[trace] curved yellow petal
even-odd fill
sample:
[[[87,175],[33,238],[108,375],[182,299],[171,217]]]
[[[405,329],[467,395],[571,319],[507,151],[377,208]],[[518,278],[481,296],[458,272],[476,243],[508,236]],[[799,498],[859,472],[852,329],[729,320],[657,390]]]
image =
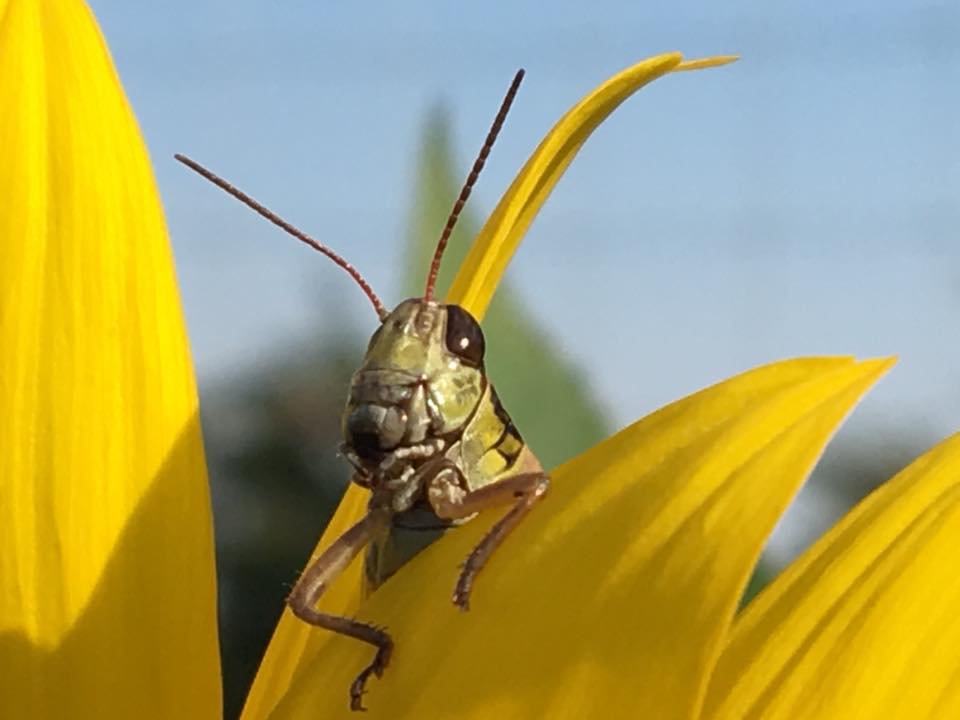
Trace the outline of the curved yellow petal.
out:
[[[736,60],[734,55],[683,62],[681,53],[669,53],[643,61],[608,80],[573,107],[549,133],[521,171],[479,234],[446,299],[462,305],[481,318],[506,266],[530,223],[569,163],[594,129],[628,97],[642,86],[672,70],[689,70],[725,64]],[[243,714],[244,720],[254,720],[267,716],[286,684],[304,664],[309,662],[326,642],[327,634],[313,633],[287,611],[281,618],[247,699]],[[359,488],[350,488],[318,545],[315,554],[362,517],[365,506]],[[361,588],[358,560],[323,601],[322,606],[330,612],[351,612],[360,600]]]
[[[220,716],[220,691],[211,515],[193,375],[161,208],[141,138],[92,15],[78,0],[0,0],[0,244],[0,619],[0,718],[199,718]]]
[[[557,182],[588,137],[620,104],[640,88],[671,71],[700,69],[732,62],[737,57],[728,56],[683,62],[681,53],[668,53],[647,59],[615,75],[584,97],[565,114],[551,130],[528,160],[481,230],[451,286],[446,301],[461,305],[479,319],[483,317],[500,279],[522,238]]]
[[[957,571],[957,553],[960,546],[960,434],[933,449],[864,500],[758,596],[736,624],[711,684],[704,718],[806,718],[811,720],[841,718],[928,718],[932,720],[960,717],[960,624],[960,575]]]
[[[398,642],[393,662],[383,679],[372,682],[367,700],[371,718],[520,718],[649,717],[661,720],[694,718],[740,595],[767,535],[839,423],[863,393],[891,363],[828,358],[787,361],[751,371],[675,403],[628,428],[556,471],[550,495],[510,538],[480,578],[469,614],[460,613],[450,604],[450,591],[460,562],[499,513],[487,513],[442,539],[417,557],[359,607],[358,617],[388,626]],[[301,671],[271,717],[280,718],[349,717],[346,688],[370,657],[370,648],[346,638],[332,637],[314,661]]]

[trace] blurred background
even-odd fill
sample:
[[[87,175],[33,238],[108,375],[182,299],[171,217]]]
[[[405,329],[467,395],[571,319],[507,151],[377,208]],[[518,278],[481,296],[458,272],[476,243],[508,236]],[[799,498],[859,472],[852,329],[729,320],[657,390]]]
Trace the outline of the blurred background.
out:
[[[485,326],[492,353],[489,372],[524,435],[548,465],[556,465],[612,431],[671,401],[750,367],[785,357],[811,354],[900,355],[900,364],[865,400],[830,447],[809,485],[777,530],[755,580],[760,585],[858,499],[960,424],[960,345],[956,338],[960,295],[960,44],[960,6],[953,2],[851,2],[807,9],[757,2],[695,3],[655,8],[632,2],[535,4],[349,4],[224,2],[147,4],[91,0],[150,148],[167,213],[198,375],[215,505],[227,717],[235,717],[286,594],[342,493],[349,471],[335,454],[347,382],[376,323],[368,303],[344,273],[172,161],[173,152],[189,153],[352,260],[391,306],[422,285],[428,252],[516,68],[526,67],[527,79],[462,222],[446,267],[452,271],[472,234],[545,132],[573,102],[608,75],[648,55],[678,49],[689,57],[738,52],[744,59],[731,67],[663,78],[628,101],[589,141],[539,216],[509,271]]]

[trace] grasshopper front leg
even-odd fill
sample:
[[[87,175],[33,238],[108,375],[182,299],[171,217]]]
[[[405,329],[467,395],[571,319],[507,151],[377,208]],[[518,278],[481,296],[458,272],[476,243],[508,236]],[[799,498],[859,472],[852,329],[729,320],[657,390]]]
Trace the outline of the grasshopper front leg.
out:
[[[469,600],[475,578],[497,548],[549,489],[549,476],[543,472],[521,474],[501,480],[471,491],[464,491],[460,482],[460,471],[452,466],[447,466],[440,470],[431,480],[427,490],[428,500],[438,516],[445,519],[459,519],[468,517],[483,510],[514,503],[510,509],[488,532],[475,547],[464,563],[453,594],[453,602],[462,610],[469,610]]]
[[[372,510],[360,521],[349,529],[308,566],[301,575],[287,599],[287,603],[295,615],[308,623],[360,640],[376,647],[377,651],[373,660],[357,677],[350,687],[350,706],[352,710],[363,710],[362,698],[367,680],[372,673],[380,677],[389,662],[393,647],[393,640],[383,629],[348,618],[320,612],[314,607],[322,594],[369,542],[375,532],[386,525],[389,519],[387,514],[379,510]]]

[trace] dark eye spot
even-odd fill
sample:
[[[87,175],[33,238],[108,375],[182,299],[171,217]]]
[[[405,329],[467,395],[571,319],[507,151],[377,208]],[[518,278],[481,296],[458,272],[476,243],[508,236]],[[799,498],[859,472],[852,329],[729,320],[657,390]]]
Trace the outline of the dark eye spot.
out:
[[[467,364],[476,367],[482,366],[485,349],[485,343],[482,331],[478,323],[467,311],[456,305],[447,305],[446,310],[446,328],[445,343],[448,350]]]

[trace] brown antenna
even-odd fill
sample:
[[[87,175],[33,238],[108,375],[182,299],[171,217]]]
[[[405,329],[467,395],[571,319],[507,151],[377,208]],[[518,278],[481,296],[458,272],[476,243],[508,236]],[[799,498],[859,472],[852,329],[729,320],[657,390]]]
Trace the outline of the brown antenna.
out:
[[[431,262],[424,295],[424,299],[428,301],[432,300],[436,282],[443,254],[454,227],[502,127],[503,123],[515,97],[525,73],[521,68],[516,74],[496,116],[477,158],[454,205],[440,238]]]
[[[335,252],[284,220],[257,201],[195,161],[181,154],[176,154],[174,158],[216,185],[254,210],[262,216],[296,238],[325,255],[349,274],[358,284],[371,301],[380,319],[383,320],[388,314],[386,308],[371,287],[355,267]]]

